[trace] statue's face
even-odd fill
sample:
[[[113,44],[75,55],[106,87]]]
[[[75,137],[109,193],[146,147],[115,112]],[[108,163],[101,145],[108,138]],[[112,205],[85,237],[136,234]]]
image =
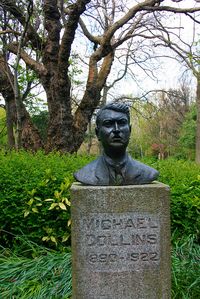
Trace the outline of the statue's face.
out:
[[[105,150],[126,149],[127,145],[128,145],[131,129],[127,115],[124,113],[106,109],[101,112],[99,123],[97,131],[96,129],[97,136],[99,140],[102,144]]]

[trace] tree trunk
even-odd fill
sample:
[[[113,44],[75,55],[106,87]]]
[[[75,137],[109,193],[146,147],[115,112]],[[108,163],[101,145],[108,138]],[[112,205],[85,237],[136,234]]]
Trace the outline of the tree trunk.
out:
[[[78,108],[75,113],[74,118],[74,150],[76,153],[84,140],[85,134],[88,124],[90,121],[94,112],[98,107],[100,103],[101,96],[101,92],[106,82],[106,80],[110,72],[111,68],[114,58],[114,53],[113,51],[106,56],[105,56],[101,67],[99,71],[97,67],[98,59],[94,60],[95,54],[90,60],[88,79],[85,92],[82,100]]]
[[[71,87],[69,78],[66,73],[64,77],[60,71],[60,67],[55,64],[55,60],[48,64],[48,74],[42,77],[42,82],[46,92],[49,112],[49,124],[48,128],[47,141],[45,146],[46,152],[57,150],[61,152],[68,152],[70,153],[77,152],[84,140],[86,131],[95,109],[98,107],[101,97],[101,91],[105,83],[111,67],[114,57],[114,53],[111,53],[104,58],[101,69],[97,72],[97,64],[98,60],[92,60],[89,71],[87,86],[81,102],[74,115],[72,115],[70,87]]]
[[[21,144],[23,149],[34,151],[34,152],[38,150],[39,149],[43,148],[43,142],[41,138],[38,130],[34,124],[33,123],[29,114],[26,109],[25,105],[22,102],[20,107],[21,113],[20,113],[22,118],[21,119],[21,125],[22,129],[21,134]]]
[[[197,77],[197,82],[196,99],[197,116],[196,131],[196,148],[195,159],[196,163],[200,164],[200,75],[198,76]]]
[[[6,115],[6,119],[7,135],[8,140],[7,138],[8,149],[12,149],[15,148],[15,143],[14,130],[14,126],[15,120],[12,118],[16,118],[13,116],[16,115],[14,102],[12,97],[12,99],[9,99],[5,100]]]
[[[16,127],[16,107],[14,99],[15,99],[13,88],[14,79],[12,74],[7,64],[2,56],[0,56],[0,93],[2,94],[5,101],[6,113],[6,117],[8,140],[8,147],[11,148],[16,147],[14,135],[14,124]],[[21,102],[19,107],[20,111],[21,125],[21,143],[22,147],[26,148],[26,149],[35,151],[43,146],[39,133],[37,129],[33,124],[30,116],[26,109],[25,105]]]
[[[21,110],[22,100],[19,92],[19,88],[16,75],[15,73],[14,78],[14,98],[16,110],[16,148],[17,150],[21,149],[22,145],[22,117]]]
[[[70,90],[70,82],[67,78],[65,81],[60,79],[56,74],[53,79],[47,84],[47,82],[44,83],[45,89],[47,96],[49,114],[49,118],[47,136],[47,140],[45,146],[46,153],[51,151],[56,150],[62,152],[73,152],[74,135],[73,124],[73,118],[71,113]]]
[[[87,154],[90,155],[90,153],[92,145],[92,129],[91,120],[88,125],[88,137],[87,150]]]
[[[103,93],[101,102],[101,106],[107,105],[106,104],[107,100],[108,92],[110,88],[106,85],[103,87]]]

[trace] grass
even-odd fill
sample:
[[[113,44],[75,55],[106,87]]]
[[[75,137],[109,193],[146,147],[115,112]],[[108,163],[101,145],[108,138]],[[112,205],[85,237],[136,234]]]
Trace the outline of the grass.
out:
[[[27,257],[27,252],[22,256],[16,255],[2,248],[0,256],[0,290],[1,298],[6,299],[68,299],[71,295],[71,253],[61,253],[53,251],[37,246],[36,244],[30,243],[30,245],[35,247],[35,257]],[[194,242],[194,237],[192,236],[173,242],[172,261],[172,299],[195,299],[200,298],[200,246]],[[29,251],[32,252],[32,247]]]
[[[36,249],[37,253],[35,257],[27,258],[27,251],[24,256],[18,256],[4,249],[2,249],[0,256],[0,298],[7,299],[62,299],[68,299],[71,294],[71,252],[64,253],[60,253],[39,247],[35,244]]]
[[[172,299],[195,299],[200,298],[200,246],[195,241],[194,236],[190,236],[174,242],[172,254]]]

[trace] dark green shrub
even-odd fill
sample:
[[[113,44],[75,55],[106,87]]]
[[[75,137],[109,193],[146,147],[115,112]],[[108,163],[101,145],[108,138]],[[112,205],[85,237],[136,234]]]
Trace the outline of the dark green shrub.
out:
[[[90,161],[92,157],[69,155],[60,156],[57,152],[47,155],[41,152],[34,154],[23,152],[14,152],[8,153],[0,152],[0,207],[1,211],[0,224],[1,229],[0,240],[0,245],[5,247],[3,256],[0,256],[0,268],[1,278],[0,292],[6,298],[36,298],[61,298],[66,299],[71,292],[70,253],[55,253],[43,251],[37,252],[37,245],[33,244],[30,249],[31,241],[65,252],[70,243],[70,229],[68,225],[70,220],[69,205],[69,187],[73,179],[72,173]],[[145,160],[146,163],[160,170],[160,180],[171,187],[171,216],[172,220],[173,244],[172,262],[173,266],[173,298],[197,298],[199,294],[199,247],[198,243],[200,226],[199,220],[200,200],[200,167],[192,162],[172,160],[158,161],[154,160]],[[67,280],[67,288],[57,295],[54,286],[60,283],[64,286],[63,280]],[[22,258],[10,256],[8,247],[12,248],[16,254],[24,256]],[[43,276],[43,270],[46,266],[52,269]],[[55,276],[57,269],[63,269],[68,272],[61,271]],[[14,272],[19,280],[12,280]],[[20,271],[23,263],[26,271]],[[23,235],[23,243],[19,235]],[[29,256],[35,257],[32,261]],[[66,259],[68,260],[66,269]],[[42,272],[38,272],[41,268]]]
[[[12,248],[13,244],[17,249],[18,242],[15,236],[23,234],[36,243],[61,250],[70,245],[70,225],[69,189],[70,185],[73,181],[73,172],[93,159],[93,157],[70,155],[60,155],[56,153],[45,155],[42,151],[35,154],[24,152],[12,152],[6,153],[2,151],[0,154],[1,161],[0,166],[0,207],[1,211],[0,224],[1,231],[0,238],[0,244],[6,247]],[[200,208],[200,167],[193,162],[172,160],[158,161],[153,159],[143,161],[156,168],[160,171],[160,181],[170,186],[171,190],[171,209],[172,231],[176,231],[177,237],[193,235],[199,240],[200,220],[199,214]]]
[[[14,236],[21,234],[27,235],[29,239],[39,244],[45,244],[50,247],[56,248],[60,250],[65,246],[70,245],[70,231],[69,222],[70,218],[69,197],[69,187],[73,180],[73,172],[88,162],[90,158],[84,157],[78,157],[74,155],[65,155],[61,156],[57,153],[46,155],[41,151],[36,154],[32,154],[24,152],[11,152],[7,154],[0,152],[1,163],[0,166],[0,208],[1,212],[0,223],[1,232],[0,237],[0,244],[6,247],[11,247],[18,244]]]
[[[156,162],[153,166],[157,168],[160,172],[159,180],[164,183],[170,186],[171,192],[171,222],[172,232],[176,230],[177,237],[187,236],[191,235],[195,235],[197,243],[200,239],[200,166],[196,165],[195,163],[190,161],[176,160],[169,159],[169,160],[162,161]]]

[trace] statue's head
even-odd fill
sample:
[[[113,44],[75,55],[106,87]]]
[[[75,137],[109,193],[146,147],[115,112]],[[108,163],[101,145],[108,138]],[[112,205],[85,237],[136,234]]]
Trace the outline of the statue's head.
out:
[[[125,151],[128,144],[131,130],[130,121],[130,116],[129,109],[127,105],[123,103],[112,103],[108,104],[101,108],[97,114],[96,121],[96,134],[104,149],[108,153],[113,153],[113,155],[116,153]]]

